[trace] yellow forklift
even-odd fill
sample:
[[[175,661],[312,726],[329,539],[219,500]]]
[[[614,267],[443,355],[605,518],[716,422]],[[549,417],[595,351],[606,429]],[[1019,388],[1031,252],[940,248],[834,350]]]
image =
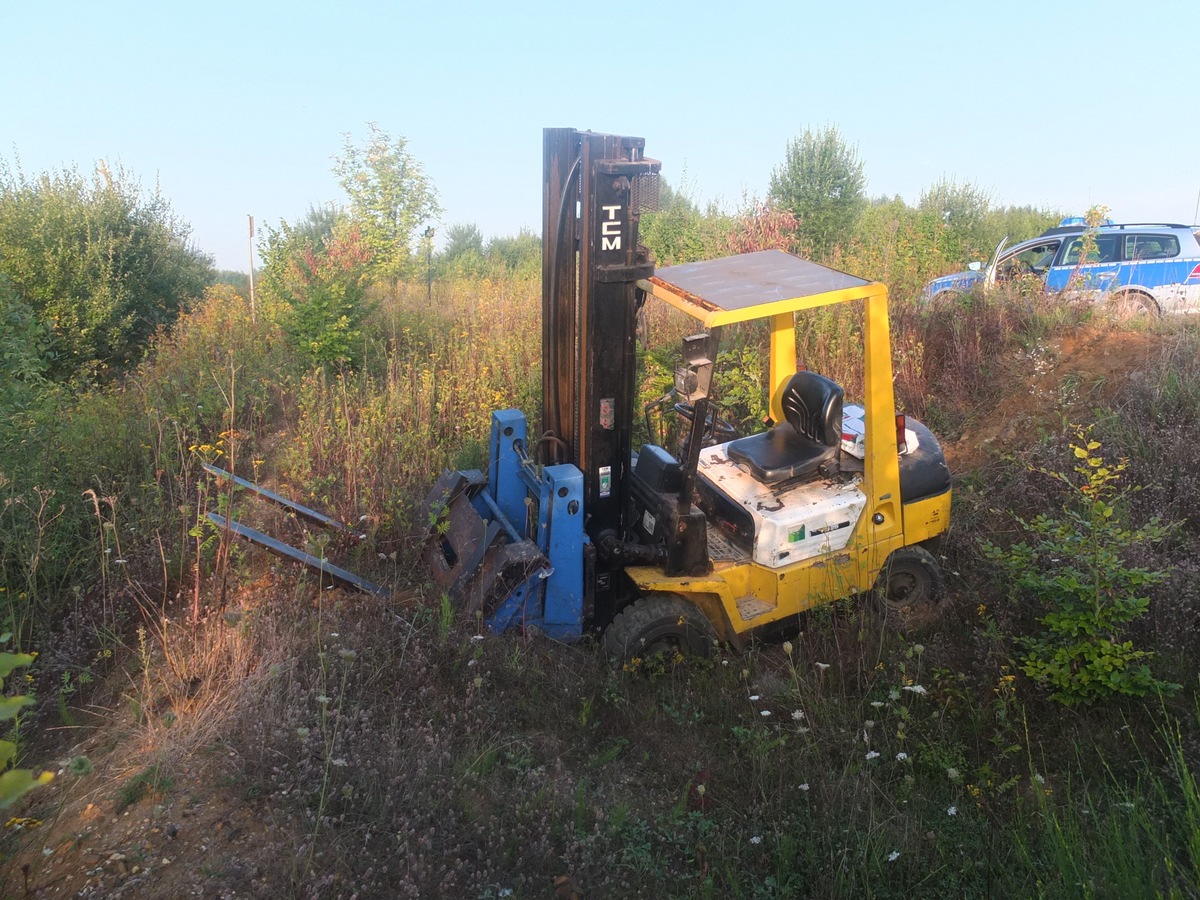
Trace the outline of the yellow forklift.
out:
[[[940,447],[928,428],[895,412],[886,287],[776,250],[656,269],[636,237],[640,213],[655,203],[659,162],[645,157],[643,139],[548,128],[544,140],[543,410],[541,430],[531,434],[522,411],[493,413],[488,470],[447,472],[429,495],[428,563],[454,602],[497,632],[534,629],[564,641],[596,634],[609,654],[621,659],[657,653],[707,655],[718,640],[741,646],[752,632],[778,625],[817,605],[873,591],[890,613],[936,603],[944,581],[931,545],[950,525],[950,476]],[[662,301],[696,319],[701,330],[685,338],[668,407],[688,421],[679,455],[652,443],[633,449],[637,314],[650,301]],[[712,401],[722,327],[757,320],[769,322],[769,420],[763,432],[739,438]],[[797,365],[795,317],[835,303],[861,307],[864,369],[862,403],[847,403],[839,384]]]

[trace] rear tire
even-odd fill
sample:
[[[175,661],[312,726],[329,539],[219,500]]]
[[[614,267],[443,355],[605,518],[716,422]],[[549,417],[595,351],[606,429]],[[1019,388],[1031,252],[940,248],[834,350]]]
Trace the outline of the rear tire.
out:
[[[889,621],[900,626],[918,626],[932,622],[941,612],[940,603],[945,587],[943,573],[935,557],[922,547],[914,545],[893,552],[880,572],[876,585],[876,594],[880,608]]]
[[[1134,321],[1152,319],[1158,319],[1161,315],[1161,310],[1153,297],[1140,291],[1124,291],[1115,295],[1109,300],[1107,305],[1114,316],[1120,321]]]
[[[635,658],[664,657],[668,662],[678,657],[709,657],[716,643],[716,635],[712,625],[700,609],[683,598],[673,594],[651,594],[634,602],[618,615],[604,632],[602,644],[605,654],[623,663]]]

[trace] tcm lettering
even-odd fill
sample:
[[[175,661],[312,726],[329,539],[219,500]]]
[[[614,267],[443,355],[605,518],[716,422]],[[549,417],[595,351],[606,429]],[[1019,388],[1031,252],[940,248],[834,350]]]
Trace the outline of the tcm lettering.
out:
[[[616,217],[622,207],[618,205],[606,205],[601,207],[606,214],[606,218],[601,224],[601,251],[612,250],[621,250],[621,230],[624,223]]]

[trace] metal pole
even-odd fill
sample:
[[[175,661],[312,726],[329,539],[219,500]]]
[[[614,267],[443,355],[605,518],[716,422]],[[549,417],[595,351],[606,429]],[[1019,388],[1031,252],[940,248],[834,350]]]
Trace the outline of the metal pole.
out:
[[[256,310],[254,280],[254,250],[253,243],[255,234],[254,219],[252,215],[248,215],[249,282],[250,304],[252,323],[256,323]]]

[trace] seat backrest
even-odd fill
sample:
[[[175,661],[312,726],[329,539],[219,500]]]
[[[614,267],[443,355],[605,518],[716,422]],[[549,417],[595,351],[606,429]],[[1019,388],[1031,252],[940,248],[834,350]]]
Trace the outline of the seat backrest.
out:
[[[799,434],[816,443],[829,447],[837,446],[841,438],[841,432],[844,392],[843,388],[825,376],[805,370],[796,373],[789,381],[783,393],[782,404],[786,420]]]

